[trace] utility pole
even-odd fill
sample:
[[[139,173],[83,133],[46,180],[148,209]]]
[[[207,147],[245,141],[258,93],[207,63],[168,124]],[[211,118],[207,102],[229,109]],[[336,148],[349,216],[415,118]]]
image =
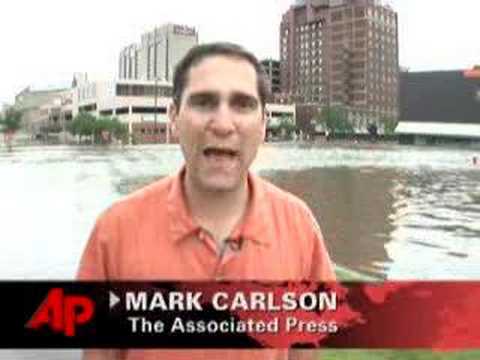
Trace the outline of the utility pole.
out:
[[[62,127],[64,139],[64,143],[66,146],[67,142],[67,133],[66,122],[66,118],[63,106],[63,102],[62,100],[62,105],[60,108],[60,118],[62,122]]]
[[[158,142],[157,141],[157,113],[158,95],[158,79],[156,75],[154,80],[155,80],[154,84],[155,88],[154,105],[154,143]]]
[[[166,129],[166,143],[169,144],[170,142],[170,120],[167,116]]]
[[[168,28],[167,28],[165,44],[166,52],[166,74],[165,78],[167,82],[170,82],[169,69],[170,66],[169,61],[170,61],[169,56],[169,32]],[[166,143],[169,143],[170,141],[169,123],[169,119],[167,117],[166,128]]]
[[[153,134],[154,132],[153,142],[157,144],[157,114],[158,92],[158,84],[157,63],[158,48],[157,37],[157,28],[155,28],[154,31],[154,88],[155,86],[154,93],[154,127]]]

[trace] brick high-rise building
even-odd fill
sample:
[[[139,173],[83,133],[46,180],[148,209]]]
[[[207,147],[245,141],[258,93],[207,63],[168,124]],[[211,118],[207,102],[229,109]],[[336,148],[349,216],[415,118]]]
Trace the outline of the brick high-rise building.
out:
[[[318,104],[322,106],[342,106],[348,110],[349,117],[357,130],[365,131],[368,123],[376,122],[382,128],[381,119],[398,119],[399,70],[398,55],[398,16],[389,5],[383,5],[377,0],[298,0],[283,16],[280,32],[281,85],[283,91],[290,95],[296,102]]]

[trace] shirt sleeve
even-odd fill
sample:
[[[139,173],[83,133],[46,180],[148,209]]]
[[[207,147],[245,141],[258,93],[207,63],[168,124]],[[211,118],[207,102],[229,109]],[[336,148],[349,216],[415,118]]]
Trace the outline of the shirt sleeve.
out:
[[[100,218],[95,225],[89,238],[81,259],[77,275],[77,280],[107,280],[109,277],[109,273],[107,263],[107,244],[108,236],[111,236],[105,227],[103,218]],[[125,351],[118,349],[87,349],[83,351],[82,360],[121,360],[125,358]]]
[[[89,238],[80,261],[77,277],[78,280],[108,280],[108,273],[106,257],[106,234],[103,228],[102,219],[99,219],[95,225]]]

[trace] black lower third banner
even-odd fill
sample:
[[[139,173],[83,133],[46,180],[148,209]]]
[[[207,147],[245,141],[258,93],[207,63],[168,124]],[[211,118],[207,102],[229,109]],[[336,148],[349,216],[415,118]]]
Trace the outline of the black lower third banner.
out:
[[[424,348],[441,350],[480,349],[480,325],[478,307],[480,300],[480,282],[396,282],[374,283],[320,283],[298,282],[271,283],[249,282],[129,282],[114,283],[93,282],[0,282],[1,348],[293,348],[333,347],[338,348]]]

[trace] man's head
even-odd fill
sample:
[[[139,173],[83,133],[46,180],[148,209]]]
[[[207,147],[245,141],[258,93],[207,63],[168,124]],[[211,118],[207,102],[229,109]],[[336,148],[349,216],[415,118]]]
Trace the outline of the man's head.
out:
[[[176,65],[173,82],[173,100],[175,105],[179,108],[185,88],[188,83],[188,77],[190,69],[207,57],[222,56],[241,59],[250,63],[255,70],[257,77],[257,88],[259,97],[263,108],[265,107],[266,101],[269,94],[269,90],[268,81],[261,65],[257,58],[252,54],[240,46],[232,43],[212,43],[197,46],[191,49],[183,59]]]
[[[247,172],[256,155],[259,146],[263,141],[266,127],[264,109],[267,94],[266,83],[261,67],[255,57],[238,46],[230,44],[213,44],[194,47],[177,66],[174,77],[174,101],[169,111],[169,115],[180,143],[186,161],[187,175],[187,185],[204,192],[222,192],[235,191],[245,184]]]

